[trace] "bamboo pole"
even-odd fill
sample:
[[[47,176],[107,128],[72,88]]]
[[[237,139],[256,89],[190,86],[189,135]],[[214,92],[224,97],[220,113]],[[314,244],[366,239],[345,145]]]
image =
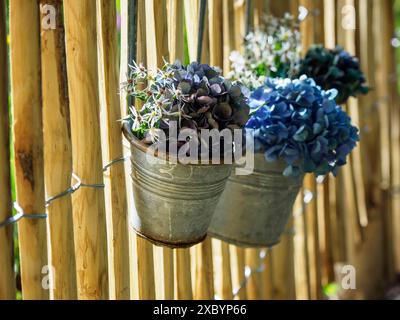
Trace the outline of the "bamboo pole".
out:
[[[40,83],[40,50],[39,27],[39,9],[38,2],[33,0],[28,1],[12,0],[10,6],[11,63],[13,67],[11,72],[12,97],[14,121],[13,128],[15,160],[17,201],[26,214],[39,214],[45,212],[45,202],[43,168],[43,146]],[[49,293],[42,285],[42,268],[48,265],[47,252],[46,221],[42,219],[26,219],[18,223],[21,264],[23,299],[48,299]]]
[[[183,0],[168,0],[168,29],[169,49],[170,61],[172,62],[178,59],[183,62],[184,52],[184,21]]]
[[[42,0],[41,5],[52,5],[56,10],[56,17],[57,29],[42,30],[41,35],[42,88],[43,112],[44,152],[44,157],[46,193],[47,198],[57,195],[70,187],[72,170],[72,151],[70,133],[69,107],[65,59],[64,29],[62,23],[62,1],[55,0],[49,1]],[[68,195],[51,203],[47,209],[50,240],[50,263],[54,269],[54,288],[51,288],[50,297],[57,300],[64,299],[76,299],[77,295],[74,245],[71,195]]]
[[[245,257],[246,267],[251,270],[250,278],[249,276],[246,289],[247,293],[248,300],[257,300],[261,299],[262,295],[262,283],[261,278],[262,280],[261,274],[257,271],[260,266],[261,262],[260,255],[260,249],[245,249]]]
[[[152,69],[163,66],[165,61],[169,61],[168,44],[167,10],[166,0],[148,0],[145,5],[146,13],[146,23],[147,45],[147,66]]]
[[[186,29],[189,55],[189,59],[191,62],[196,60],[197,51],[198,33],[198,28],[199,6],[199,0],[185,0],[184,5],[184,12]],[[206,39],[203,39],[204,44]],[[202,49],[204,50],[205,45]]]
[[[235,33],[234,24],[234,15],[233,2],[230,0],[223,0],[222,12],[223,22],[222,30],[223,36],[223,71],[226,76],[231,68],[230,60],[229,57],[231,53],[234,49],[239,49],[235,45],[235,38],[234,31]]]
[[[197,261],[196,266],[196,271],[197,279],[196,277],[195,299],[202,300],[210,300],[214,299],[214,290],[213,267],[213,262],[212,247],[211,238],[207,238],[204,242],[200,244],[196,247],[197,251],[196,252]]]
[[[64,2],[64,14],[66,33],[66,42],[68,81],[70,97],[71,123],[73,155],[73,172],[86,184],[98,184],[103,182],[102,160],[100,134],[98,81],[96,31],[96,2],[87,0]],[[77,269],[78,289],[78,299],[105,299],[109,298],[108,281],[107,254],[106,225],[104,191],[98,188],[86,187],[76,192],[73,197],[73,211]]]
[[[293,222],[296,232],[293,239],[294,243],[295,279],[296,299],[303,300],[310,299],[310,295],[309,266],[308,259],[306,230],[307,228],[304,215],[305,205],[303,201],[303,192],[300,192],[295,202],[294,209],[293,218]]]
[[[176,266],[177,288],[177,299],[182,300],[192,300],[193,296],[191,278],[191,268],[190,253],[189,249],[176,249]]]
[[[271,14],[278,17],[283,17],[285,13],[290,12],[295,15],[297,14],[297,9],[298,11],[296,0],[269,0],[269,8],[270,14]]]
[[[368,219],[365,194],[365,184],[363,176],[363,161],[360,150],[365,148],[363,141],[361,140],[358,147],[352,152],[351,157],[353,161],[353,165],[351,169],[353,183],[355,190],[358,222],[360,226],[365,228],[368,224]],[[342,33],[344,37],[344,48],[353,55],[356,55],[356,35],[355,30],[348,29],[342,29]],[[354,98],[350,98],[348,104],[349,115],[351,116],[352,120],[356,126],[360,127],[360,117],[358,100]],[[345,0],[343,4],[355,8],[355,4],[354,0]]]
[[[221,19],[222,13],[222,2],[219,0],[209,0],[208,4],[209,8],[208,13],[209,28],[210,48],[210,64],[213,66],[223,67],[223,52],[222,48],[223,44],[223,27],[222,23],[223,19]],[[230,48],[233,49],[233,46]],[[227,44],[229,45],[229,41]]]
[[[118,95],[119,87],[117,59],[118,47],[116,21],[116,8],[115,3],[105,0],[97,0],[98,18],[98,30],[100,74],[101,91],[104,98],[101,105],[103,114],[105,115],[106,125],[103,126],[107,140],[103,149],[104,155],[108,162],[121,157],[123,153],[120,124],[121,112]],[[129,257],[127,253],[129,249],[127,209],[126,188],[123,163],[119,163],[110,167],[105,175],[106,189],[110,201],[107,201],[107,214],[110,220],[109,235],[109,248],[112,264],[110,265],[115,283],[115,298],[119,300],[124,299],[129,299],[130,295],[129,272]]]
[[[237,279],[238,285],[239,285],[244,282],[245,278],[245,269],[246,265],[245,260],[245,249],[239,247],[235,247],[236,262],[236,266],[237,274]],[[238,298],[241,300],[246,300],[247,298],[247,294],[246,290],[240,290],[238,293]]]
[[[244,37],[246,36],[245,31],[246,28],[245,23],[246,8],[245,1],[234,1],[234,7],[233,7],[235,26],[234,24],[235,30],[235,44],[236,50],[242,52],[242,46]]]
[[[145,7],[146,11],[147,57],[147,67],[154,70],[163,66],[165,61],[169,61],[168,38],[167,0],[151,0],[146,2],[146,6]],[[163,248],[163,260],[164,284],[164,297],[167,299],[172,299],[174,292],[174,276],[173,251],[168,248]]]
[[[310,201],[306,207],[305,215],[307,226],[308,256],[309,260],[310,271],[311,299],[319,300],[322,296],[321,273],[321,260],[319,248],[319,236],[318,229],[319,223],[318,214],[317,199],[318,197],[316,184],[314,176],[306,176],[304,186],[305,190],[304,191],[308,193],[311,192],[312,196]]]
[[[199,35],[198,34],[198,25],[200,10],[200,0],[184,0],[184,13],[187,38],[188,50],[190,63],[197,60],[197,48]],[[210,56],[209,45],[202,45],[202,52],[200,62],[205,63],[210,60]],[[209,20],[205,19],[203,34],[203,43],[205,44],[209,42],[209,28],[208,21]],[[206,12],[205,16],[208,17],[208,6],[206,6]]]
[[[127,73],[128,73],[129,54],[132,54],[129,49],[129,44],[128,35],[132,26],[128,25],[135,13],[129,12],[129,8],[135,5],[139,13],[140,1],[137,3],[132,3],[133,0],[121,0],[120,4],[121,8],[121,25],[120,74],[119,82],[122,83],[126,82]],[[129,228],[128,236],[129,246],[130,283],[130,295],[131,299],[139,299],[138,276],[138,271],[136,237],[135,233]],[[128,220],[128,224],[131,224],[129,219],[132,215],[132,211],[134,207],[133,202],[132,181],[129,173],[131,165],[130,161],[126,161],[124,165],[125,173],[125,181],[127,201],[128,205],[127,210]],[[128,105],[127,97],[125,91],[120,91],[120,99],[121,117],[125,117],[127,115]],[[130,151],[130,145],[122,136],[123,144],[123,148],[124,156],[129,157]],[[139,38],[140,34],[139,21],[137,21],[138,39],[137,43],[140,44]],[[144,18],[144,13],[139,16],[141,22]],[[141,49],[137,47],[138,54]]]
[[[138,236],[133,236],[133,240],[137,240],[133,247],[136,247],[136,254],[135,258],[136,262],[135,269],[137,269],[137,275],[136,273],[138,290],[137,295],[138,298],[148,300],[155,299],[154,258],[152,244],[146,240]],[[147,66],[147,49],[146,38],[147,34],[146,19],[146,0],[138,0],[137,5],[138,14],[137,15],[138,19],[137,24],[137,43],[136,62],[144,64],[142,65]],[[130,209],[135,210],[133,199],[132,183],[130,180],[128,191],[130,195]],[[130,13],[126,11],[124,14],[129,16]],[[124,64],[122,68],[126,68]],[[125,100],[123,103],[126,104]]]
[[[390,59],[390,70],[394,71],[390,75],[389,79],[391,95],[391,102],[392,106],[390,118],[391,118],[391,131],[392,151],[391,155],[392,171],[392,190],[396,190],[400,185],[400,113],[398,85],[398,79],[396,71],[396,62],[394,49],[392,47]],[[395,273],[400,273],[400,214],[398,208],[400,208],[400,198],[398,194],[392,192],[392,203],[391,205],[393,226],[391,234],[393,234],[392,243],[392,248],[394,256],[393,267],[388,269],[389,277],[389,281],[391,280],[391,276]],[[395,30],[393,11],[394,0],[390,0],[387,10],[389,16],[390,30]]]
[[[261,27],[263,23],[264,14],[265,16],[267,9],[266,3],[267,4],[265,0],[255,0],[254,9],[254,28]]]
[[[230,255],[229,244],[225,243],[221,241],[220,246],[221,244],[221,250],[222,272],[222,279],[221,283],[222,289],[222,298],[225,300],[232,300],[233,298],[233,292],[232,279],[231,270]]]
[[[376,264],[376,261],[383,261],[382,253],[383,249],[382,240],[382,234],[376,230],[381,230],[382,222],[380,219],[368,219],[368,224],[361,228],[361,218],[362,216],[357,198],[357,187],[356,174],[354,168],[361,165],[359,161],[356,157],[351,156],[346,167],[341,170],[341,176],[338,182],[337,199],[338,211],[340,218],[343,222],[343,226],[338,237],[343,238],[343,233],[345,236],[345,250],[342,261],[352,265],[357,269],[357,290],[340,292],[344,298],[361,298],[376,297],[373,293],[378,291],[377,288],[382,282],[383,277],[382,264]],[[359,36],[363,40],[361,31],[358,35],[355,30],[350,30],[342,24],[344,18],[349,19],[352,12],[343,9],[345,5],[356,8],[354,1],[339,1],[337,9],[337,34],[338,42],[346,47],[353,55],[361,50],[356,48],[359,41],[356,37]],[[349,113],[351,113],[357,102],[353,100],[348,104]],[[368,137],[364,136],[362,123],[360,121],[362,141],[367,141]],[[368,28],[364,31],[365,26],[365,21],[363,26],[363,32],[367,32]],[[370,275],[371,268],[374,268],[374,273]],[[368,214],[373,215],[373,207]],[[362,13],[360,12],[359,16],[361,21]],[[357,121],[357,115],[352,117]],[[364,21],[369,19],[365,16]],[[368,108],[363,106],[363,110]],[[363,46],[368,43],[362,43]],[[365,147],[366,143],[361,145]],[[379,37],[381,39],[381,31]],[[339,212],[342,210],[346,212]]]
[[[184,19],[183,4],[182,0],[169,0],[168,5],[168,26],[169,48],[170,62],[177,60],[183,61],[184,51]],[[176,267],[176,279],[177,287],[176,294],[178,299],[190,300],[193,299],[192,285],[191,280],[191,274],[190,251],[189,249],[179,249],[175,251]]]
[[[289,299],[287,298],[280,298],[278,294],[278,290],[280,291],[285,290],[286,286],[275,286],[275,281],[277,274],[274,267],[274,256],[273,254],[274,248],[270,248],[266,253],[265,257],[262,258],[262,262],[264,265],[264,269],[261,274],[262,282],[262,287],[261,298],[264,300],[268,300]],[[285,283],[289,283],[288,287],[291,287],[291,284],[295,281],[291,282],[289,277],[289,281]],[[290,278],[290,273],[289,276]]]
[[[155,300],[155,291],[154,270],[154,266],[153,251],[152,244],[146,240],[140,237],[137,237],[137,243],[138,265],[138,270],[139,298],[143,300]]]
[[[294,225],[294,221],[292,218],[286,227],[289,234],[282,235],[281,239],[281,243],[274,247],[270,253],[269,252],[271,266],[265,272],[272,272],[271,279],[272,279],[271,283],[272,299],[294,299],[296,295],[295,289],[296,285],[295,262],[294,258],[295,256],[295,248],[291,231]],[[285,1],[279,1],[273,0],[269,2],[269,8],[270,14],[281,17],[286,13],[290,13],[295,16],[297,15],[298,7],[297,0]],[[302,203],[297,202],[294,207],[295,211],[302,208]],[[299,247],[298,250],[303,251],[303,247]],[[301,254],[296,256],[301,257]]]
[[[6,38],[6,3],[2,0],[0,3],[0,63],[3,67],[0,73],[0,164],[0,189],[3,190],[0,194],[0,221],[3,221],[11,215],[12,211],[11,179],[10,166],[9,115],[8,88],[9,83],[7,62],[8,56]],[[2,267],[2,272],[0,272],[0,300],[10,299],[15,299],[15,279],[13,253],[13,226],[0,228],[0,264]]]
[[[294,235],[293,225],[293,221],[290,221],[286,229],[287,233],[281,236],[281,242],[266,255],[271,257],[266,261],[272,264],[268,269],[273,272],[270,277],[271,284],[269,286],[272,293],[272,299],[279,300],[292,300],[296,298],[295,285],[295,280],[294,247],[293,239]],[[264,285],[268,285],[265,282]]]
[[[234,50],[233,35],[233,28],[227,30],[227,24],[224,25],[221,18],[223,10],[223,3],[218,0],[211,0],[209,3],[209,28],[210,50],[210,64],[213,66],[225,67],[224,72],[226,67],[230,68],[229,61],[223,61],[230,58],[228,57],[230,56],[224,55],[224,51],[230,51]],[[224,299],[232,300],[233,296],[231,269],[231,262],[229,245],[221,241],[216,241],[216,244],[219,248],[221,262],[220,275],[220,294],[223,300]],[[224,42],[224,48],[222,38],[226,38],[226,42]],[[232,12],[230,17],[233,17]]]
[[[330,176],[328,178],[323,192],[328,193],[329,209],[326,226],[330,241],[331,245],[330,247],[333,263],[340,263],[345,260],[346,244],[343,235],[345,231],[344,226],[343,207],[340,194],[338,195],[338,190],[343,190],[342,185],[342,177],[340,173],[337,178]],[[335,0],[324,0],[324,22],[325,46],[329,48],[335,48],[337,41],[336,21],[337,17],[336,3]],[[335,266],[331,266],[332,269]]]
[[[195,247],[196,253],[196,273],[195,290],[194,299],[214,299],[213,261],[211,238],[206,238],[203,243],[200,244]],[[199,4],[198,0],[187,0],[184,7],[186,28],[187,32],[189,55],[189,60],[195,62],[197,53]],[[202,54],[201,63],[209,63],[210,57],[209,44],[208,24],[205,20],[205,26],[202,50]]]
[[[311,192],[312,197],[306,207],[305,216],[307,227],[307,246],[310,271],[310,277],[311,299],[319,299],[322,294],[321,289],[319,240],[318,227],[317,197],[318,197],[315,178],[314,175],[305,175],[304,192],[307,193]],[[316,22],[315,15],[312,14],[315,8],[315,4],[313,0],[300,0],[299,4],[308,10],[308,14],[305,20],[301,24],[300,29],[302,33],[302,39],[303,53],[306,53],[310,46],[316,42]]]
[[[379,118],[376,104],[372,102],[376,100],[376,90],[371,90],[367,96],[360,96],[360,119],[361,133],[363,136],[364,146],[361,150],[363,158],[369,161],[364,161],[363,172],[366,182],[366,196],[368,204],[374,206],[378,206],[380,202],[380,191],[379,186],[380,182],[379,153],[375,151],[379,145],[379,122],[375,120]],[[369,88],[375,88],[374,44],[373,37],[373,25],[371,22],[373,18],[372,0],[358,1],[359,15],[359,44],[360,42],[359,53],[361,68],[366,76]]]
[[[393,217],[392,213],[398,216],[398,209],[392,206],[395,202],[390,201],[391,186],[393,186],[394,178],[398,179],[398,173],[394,173],[393,169],[399,165],[392,164],[391,160],[396,158],[392,151],[391,138],[396,136],[396,131],[392,131],[391,124],[393,109],[391,97],[393,93],[391,80],[391,76],[393,72],[393,53],[390,44],[393,32],[393,22],[392,4],[390,0],[378,1],[373,1],[375,33],[375,67],[376,91],[378,103],[378,108],[380,128],[380,163],[382,199],[381,212],[383,219],[385,233],[384,242],[387,279],[392,281],[394,272],[393,267],[394,261],[392,240],[394,241]]]
[[[324,22],[325,20],[324,26],[325,42],[325,46],[329,48],[334,48],[336,44],[336,17],[335,0],[324,0]]]

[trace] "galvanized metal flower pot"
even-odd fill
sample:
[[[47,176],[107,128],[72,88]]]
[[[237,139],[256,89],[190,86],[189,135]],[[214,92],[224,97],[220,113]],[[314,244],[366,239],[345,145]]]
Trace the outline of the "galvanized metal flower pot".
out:
[[[247,247],[269,247],[278,243],[292,212],[292,208],[302,184],[303,176],[295,178],[287,178],[282,175],[285,165],[279,162],[275,163],[267,163],[263,154],[257,153],[255,155],[254,171],[251,175],[245,176],[237,176],[233,170],[226,187],[217,206],[209,231],[210,235],[232,244]]]
[[[146,154],[146,146],[133,136],[128,126],[124,125],[123,129],[125,137],[129,140],[131,147],[132,176],[135,208],[132,221],[133,228],[137,234],[149,240],[155,244],[176,248],[189,247],[204,240],[217,204],[232,170],[232,165],[225,164],[189,165],[183,165],[179,163],[172,163],[159,157]]]

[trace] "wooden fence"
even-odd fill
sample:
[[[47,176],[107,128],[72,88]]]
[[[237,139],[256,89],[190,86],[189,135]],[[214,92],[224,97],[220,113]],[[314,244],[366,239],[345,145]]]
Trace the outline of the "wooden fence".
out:
[[[129,146],[122,137],[119,120],[126,114],[127,100],[123,94],[119,95],[119,83],[124,80],[129,62],[133,57],[153,69],[167,60],[184,59],[186,49],[190,60],[197,60],[199,0],[121,0],[121,36],[119,45],[116,2],[108,0],[9,0],[9,12],[5,0],[0,0],[0,223],[12,214],[11,176],[15,167],[16,200],[24,217],[17,223],[0,227],[0,299],[15,299],[17,289],[14,271],[13,228],[17,226],[23,299],[322,299],[327,285],[341,280],[344,265],[354,266],[357,277],[356,290],[338,290],[339,297],[357,299],[379,297],[400,270],[400,114],[394,49],[391,45],[394,29],[393,0],[208,0],[201,61],[221,67],[226,74],[230,70],[229,55],[232,50],[240,50],[246,28],[260,25],[265,12],[280,15],[288,11],[297,15],[299,8],[308,13],[301,25],[304,52],[312,43],[323,43],[330,48],[339,44],[358,56],[373,91],[367,96],[350,100],[346,108],[361,129],[362,141],[337,179],[328,177],[323,181],[316,181],[313,176],[307,176],[286,233],[277,247],[261,249],[243,249],[209,238],[193,248],[172,250],[155,246],[135,235],[129,225],[129,213],[133,206],[129,162],[114,161],[129,153]],[[12,114],[12,150],[15,160],[10,164],[9,113]],[[71,187],[75,187],[59,198],[52,198]],[[349,19],[354,19],[356,29],[348,27]],[[8,24],[11,43],[6,44]],[[132,31],[136,25],[137,37],[132,39]],[[55,14],[54,29],[49,14]]]

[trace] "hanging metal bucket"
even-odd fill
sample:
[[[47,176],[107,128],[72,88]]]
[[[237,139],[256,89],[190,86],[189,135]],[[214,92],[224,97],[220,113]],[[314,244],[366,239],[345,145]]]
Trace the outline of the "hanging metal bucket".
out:
[[[214,237],[232,244],[247,247],[269,247],[278,243],[280,238],[291,215],[293,205],[302,185],[303,176],[295,178],[288,178],[282,175],[285,165],[279,162],[275,163],[267,163],[263,154],[255,153],[254,171],[251,175],[245,176],[241,176],[235,175],[234,169],[230,178],[218,204],[209,230],[209,234]]]
[[[146,154],[146,146],[140,143],[137,138],[132,135],[128,125],[123,125],[123,131],[125,136],[131,144],[131,157],[134,200],[135,208],[132,221],[133,227],[136,233],[157,245],[162,245],[175,248],[189,247],[204,240],[217,204],[229,177],[233,166],[228,164],[184,165],[177,163],[172,163],[152,155]]]

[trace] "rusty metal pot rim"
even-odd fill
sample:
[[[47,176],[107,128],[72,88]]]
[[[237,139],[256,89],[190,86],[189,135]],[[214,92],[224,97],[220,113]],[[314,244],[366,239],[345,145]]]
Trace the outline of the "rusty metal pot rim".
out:
[[[149,146],[142,142],[135,136],[133,135],[132,131],[129,126],[129,123],[126,121],[124,121],[122,126],[122,130],[125,137],[130,143],[130,144],[134,146],[141,151],[145,153],[149,150]],[[199,159],[200,163],[196,164],[188,163],[190,164],[183,164],[178,161],[176,162],[179,164],[185,166],[211,166],[230,165],[234,165],[232,164],[226,164],[223,162],[223,158],[219,160],[222,162],[218,164],[212,163],[203,163]],[[169,161],[170,157],[171,157],[169,153],[164,153],[160,153],[161,154],[165,156],[164,158],[165,161]],[[163,159],[159,156],[159,151],[157,149],[154,154],[154,156]]]

